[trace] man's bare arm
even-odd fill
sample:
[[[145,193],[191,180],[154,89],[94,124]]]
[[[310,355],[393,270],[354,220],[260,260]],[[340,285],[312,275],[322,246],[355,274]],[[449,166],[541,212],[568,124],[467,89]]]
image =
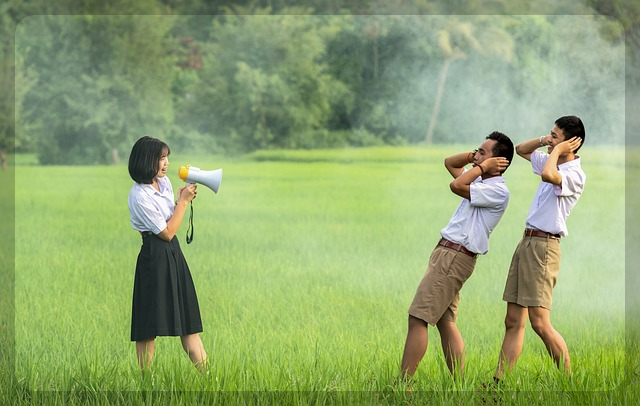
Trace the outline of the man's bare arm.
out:
[[[444,164],[446,168],[452,176],[453,178],[457,178],[463,172],[463,168],[473,162],[474,152],[467,152],[453,155],[445,158]]]
[[[547,136],[543,136],[537,138],[531,139],[523,142],[517,145],[515,149],[516,153],[523,158],[529,161],[531,160],[531,154],[540,147],[548,145]]]
[[[462,174],[450,183],[450,188],[452,192],[466,199],[470,200],[470,185],[477,177],[486,173],[497,176],[508,167],[509,161],[503,157],[493,157],[486,160],[481,164],[476,165],[470,170]]]

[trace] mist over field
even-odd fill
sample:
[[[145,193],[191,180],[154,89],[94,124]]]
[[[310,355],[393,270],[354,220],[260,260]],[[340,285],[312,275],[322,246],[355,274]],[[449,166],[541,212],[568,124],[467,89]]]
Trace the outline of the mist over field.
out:
[[[623,43],[613,46],[600,37],[598,19],[591,16],[559,16],[552,18],[550,31],[544,31],[541,17],[530,20],[513,16],[471,16],[466,20],[479,31],[477,47],[492,56],[486,61],[479,61],[477,55],[468,55],[452,61],[446,79],[440,116],[444,123],[436,129],[434,139],[439,142],[456,142],[473,140],[495,129],[504,132],[517,140],[527,139],[548,133],[556,119],[563,115],[577,115],[584,120],[587,132],[587,142],[595,144],[623,144],[625,133],[625,60]],[[408,72],[401,81],[403,89],[391,103],[395,105],[394,110],[404,121],[412,123],[418,134],[426,132],[441,73],[439,69],[430,67]],[[395,54],[388,70],[397,71],[418,63],[416,55],[411,55]],[[507,38],[500,27],[510,24],[526,26],[517,37]],[[433,20],[444,19],[450,24],[460,24],[455,17],[413,16],[425,25],[433,24]],[[425,34],[416,28],[416,39]],[[482,30],[490,31],[483,39]]]

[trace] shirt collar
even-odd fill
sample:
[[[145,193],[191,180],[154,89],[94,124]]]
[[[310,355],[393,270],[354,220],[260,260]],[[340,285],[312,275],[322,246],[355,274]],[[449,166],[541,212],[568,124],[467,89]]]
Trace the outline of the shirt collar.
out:
[[[570,161],[565,162],[562,164],[558,165],[558,168],[569,168],[575,166],[580,166],[580,157],[576,155],[574,159]]]
[[[155,189],[152,185],[153,184],[140,184],[141,188],[150,194],[156,194],[161,195],[166,191],[167,185],[166,187],[166,182],[164,178],[158,178],[157,181],[160,190],[159,191]]]
[[[502,176],[494,176],[494,177],[483,179],[480,176],[480,181],[483,183],[505,183],[505,178]]]

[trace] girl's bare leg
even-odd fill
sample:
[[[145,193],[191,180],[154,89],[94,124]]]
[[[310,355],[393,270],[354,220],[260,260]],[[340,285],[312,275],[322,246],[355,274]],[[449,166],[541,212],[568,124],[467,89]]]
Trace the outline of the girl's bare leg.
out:
[[[207,355],[200,337],[199,334],[190,334],[192,335],[181,336],[181,342],[184,350],[189,356],[191,360],[199,371],[202,373],[206,366]]]
[[[147,340],[136,341],[136,351],[139,364],[141,369],[148,368],[151,364],[154,355],[154,351],[155,337]]]

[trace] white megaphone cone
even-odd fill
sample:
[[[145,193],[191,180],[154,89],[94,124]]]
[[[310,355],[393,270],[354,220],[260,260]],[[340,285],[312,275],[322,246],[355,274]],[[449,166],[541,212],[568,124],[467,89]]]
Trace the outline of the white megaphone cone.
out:
[[[179,167],[179,177],[187,183],[198,183],[206,186],[216,193],[219,189],[223,173],[222,169],[218,169],[210,171],[204,171],[199,168],[188,165]]]

